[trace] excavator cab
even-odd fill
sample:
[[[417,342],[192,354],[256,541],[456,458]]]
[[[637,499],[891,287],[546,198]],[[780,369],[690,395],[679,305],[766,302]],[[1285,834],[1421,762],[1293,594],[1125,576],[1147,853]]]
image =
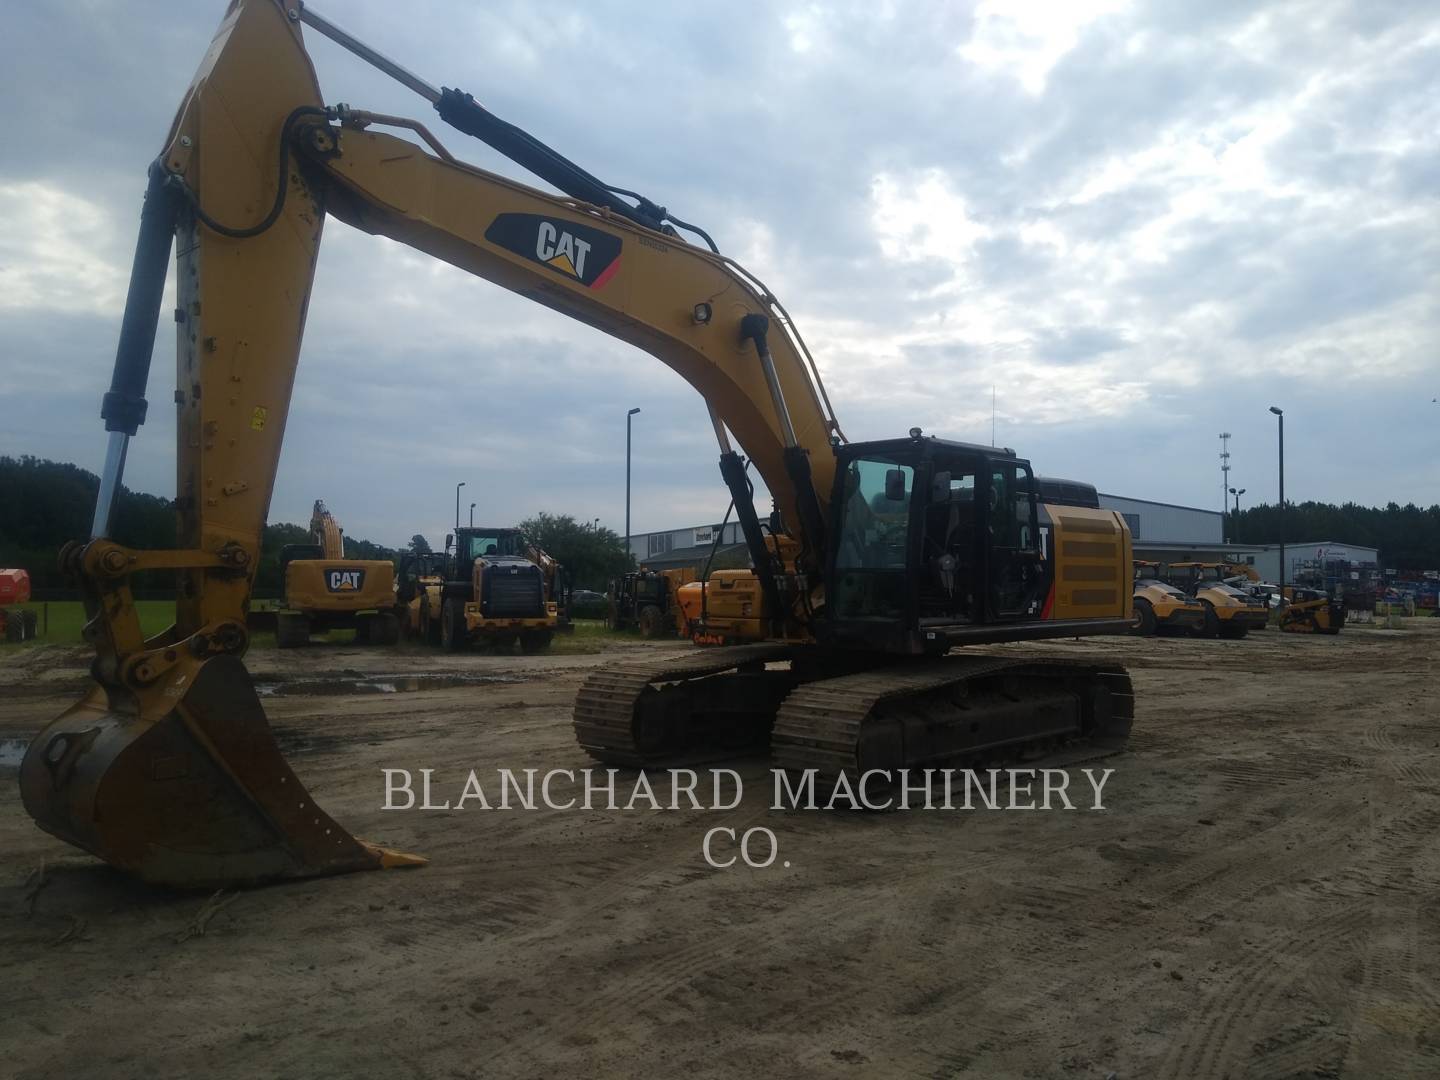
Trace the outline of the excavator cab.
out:
[[[918,436],[840,447],[833,501],[836,520],[830,537],[828,598],[822,636],[834,643],[907,653],[943,652],[955,637],[978,641],[985,627],[1011,623],[1038,615],[1044,596],[1045,579],[1037,503],[1030,464],[1003,450]]]

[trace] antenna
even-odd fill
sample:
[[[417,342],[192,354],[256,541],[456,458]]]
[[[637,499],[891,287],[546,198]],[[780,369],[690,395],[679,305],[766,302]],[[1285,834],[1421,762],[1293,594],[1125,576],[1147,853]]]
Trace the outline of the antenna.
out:
[[[996,445],[995,410],[996,394],[995,387],[992,383],[992,448]]]
[[[1228,507],[1227,495],[1229,490],[1228,479],[1230,453],[1228,451],[1228,441],[1232,436],[1227,432],[1223,432],[1218,435],[1221,442],[1221,451],[1219,455],[1221,461],[1222,483],[1222,543],[1225,542],[1225,531],[1224,526],[1226,519]]]

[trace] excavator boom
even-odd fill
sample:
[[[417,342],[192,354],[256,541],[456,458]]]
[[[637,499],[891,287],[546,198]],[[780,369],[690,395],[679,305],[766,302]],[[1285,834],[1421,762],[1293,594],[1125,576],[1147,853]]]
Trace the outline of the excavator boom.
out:
[[[185,886],[206,886],[422,862],[356,840],[319,810],[279,753],[241,658],[249,644],[245,618],[284,433],[324,219],[328,212],[368,232],[390,236],[652,352],[697,387],[711,405],[720,442],[744,480],[727,428],[793,520],[819,520],[794,483],[795,457],[805,455],[818,491],[829,493],[834,425],[789,333],[764,333],[775,306],[761,286],[729,260],[661,231],[660,215],[620,212],[610,195],[593,203],[543,193],[457,161],[420,124],[399,120],[437,151],[375,129],[387,119],[325,107],[302,37],[300,9],[268,0],[232,0],[150,173],[112,383],[101,410],[110,439],[90,543],[68,545],[61,559],[84,589],[97,681],[88,695],[37,735],[21,766],[26,807],[43,828],[149,880]],[[177,269],[178,549],[137,553],[107,538],[128,444],[146,417],[145,386],[172,245]],[[180,577],[174,625],[148,641],[141,633],[129,580],[137,570],[174,570]],[[507,131],[465,94],[444,94],[449,114],[503,141]],[[346,35],[307,10],[305,19],[339,40]],[[755,547],[765,551],[758,523],[751,521]],[[434,89],[401,71],[422,93]]]

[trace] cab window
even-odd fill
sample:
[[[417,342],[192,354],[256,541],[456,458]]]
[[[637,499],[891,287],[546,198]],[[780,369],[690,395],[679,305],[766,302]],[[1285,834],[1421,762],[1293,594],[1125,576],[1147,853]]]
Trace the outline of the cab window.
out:
[[[906,542],[910,502],[913,491],[914,471],[912,467],[881,460],[854,460],[848,466],[845,477],[842,523],[836,564],[838,569],[904,569],[906,562]]]

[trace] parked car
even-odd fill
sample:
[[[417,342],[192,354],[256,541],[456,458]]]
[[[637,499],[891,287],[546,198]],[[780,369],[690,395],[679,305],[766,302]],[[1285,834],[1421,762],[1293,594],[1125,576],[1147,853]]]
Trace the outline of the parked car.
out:
[[[575,589],[570,593],[569,613],[572,618],[602,620],[608,618],[609,602],[604,594],[589,589]]]

